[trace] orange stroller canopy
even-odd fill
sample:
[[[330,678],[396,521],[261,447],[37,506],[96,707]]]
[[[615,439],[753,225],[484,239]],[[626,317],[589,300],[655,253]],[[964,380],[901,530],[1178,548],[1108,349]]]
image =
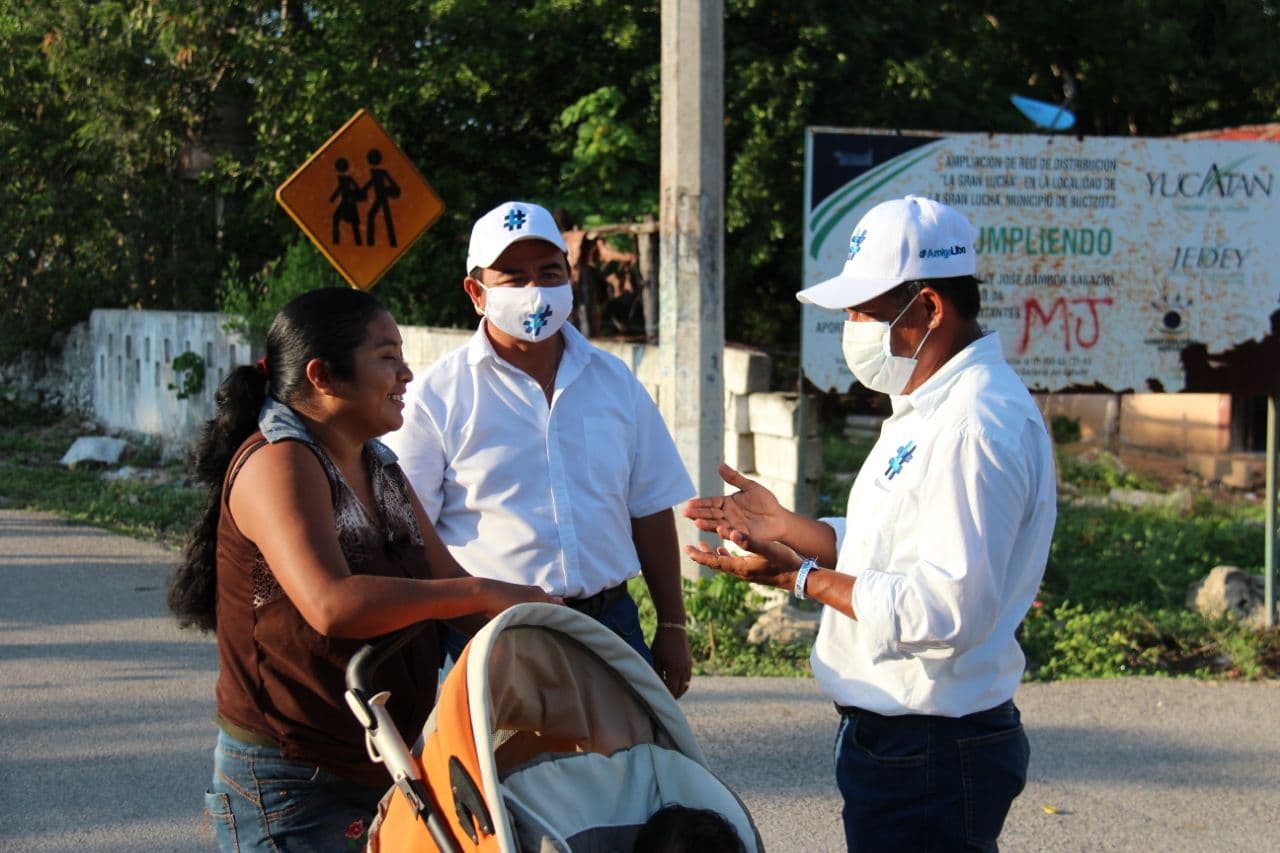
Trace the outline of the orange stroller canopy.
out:
[[[474,637],[445,681],[435,711],[425,725],[419,745],[410,751],[391,725],[376,725],[369,735],[371,750],[399,783],[386,796],[369,835],[369,851],[500,851],[631,851],[638,829],[658,809],[673,804],[716,811],[733,826],[748,853],[761,850],[759,835],[744,805],[710,770],[681,710],[648,664],[609,629],[568,607],[527,603],[504,611]],[[417,779],[439,821],[440,844],[405,792],[411,779]]]

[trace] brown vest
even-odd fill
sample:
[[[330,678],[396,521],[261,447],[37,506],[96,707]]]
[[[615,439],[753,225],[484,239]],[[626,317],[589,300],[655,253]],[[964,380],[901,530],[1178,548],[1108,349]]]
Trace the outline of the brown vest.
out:
[[[217,541],[217,634],[220,668],[216,691],[218,712],[226,721],[279,744],[286,758],[306,761],[371,787],[387,787],[391,780],[386,769],[369,761],[363,732],[345,702],[345,666],[366,640],[325,637],[310,627],[278,584],[258,548],[240,532],[229,511],[229,496],[236,476],[247,457],[267,443],[260,431],[247,439],[236,452],[224,481]],[[329,479],[340,542],[352,573],[402,577],[426,577],[426,559],[406,481],[398,465],[383,465],[368,445],[364,454],[382,519],[372,520],[320,446],[303,442],[317,456]],[[377,670],[372,682],[375,689],[392,691],[388,709],[408,743],[416,740],[434,702],[440,657],[438,627],[433,624]]]

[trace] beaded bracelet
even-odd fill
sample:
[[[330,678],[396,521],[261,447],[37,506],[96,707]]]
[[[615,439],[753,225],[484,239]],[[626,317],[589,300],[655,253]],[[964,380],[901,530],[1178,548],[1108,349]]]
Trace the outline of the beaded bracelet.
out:
[[[657,626],[659,628],[665,628],[672,629],[687,633],[687,627],[684,623],[664,622],[659,622]]]

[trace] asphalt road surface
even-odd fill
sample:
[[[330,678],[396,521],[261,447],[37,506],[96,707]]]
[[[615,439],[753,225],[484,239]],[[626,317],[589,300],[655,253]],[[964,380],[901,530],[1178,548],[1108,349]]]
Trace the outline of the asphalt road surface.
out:
[[[0,851],[152,851],[209,849],[201,828],[202,795],[209,775],[216,654],[209,637],[177,629],[164,607],[164,583],[176,555],[166,549],[45,516],[0,510]],[[1033,749],[1029,786],[1014,806],[1000,843],[1008,851],[1280,851],[1280,682],[1212,683],[1151,678],[1024,685],[1018,696]],[[748,804],[769,851],[838,851],[844,846],[830,756],[837,716],[811,680],[700,678],[681,703],[714,769]]]

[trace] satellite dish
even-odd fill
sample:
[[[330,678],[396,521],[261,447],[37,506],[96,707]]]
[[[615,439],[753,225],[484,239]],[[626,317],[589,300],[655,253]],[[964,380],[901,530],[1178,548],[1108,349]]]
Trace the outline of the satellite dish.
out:
[[[1052,131],[1060,131],[1070,129],[1075,124],[1075,115],[1066,108],[1066,103],[1058,105],[1017,95],[1012,95],[1011,100],[1015,107],[1034,124],[1040,128]]]

